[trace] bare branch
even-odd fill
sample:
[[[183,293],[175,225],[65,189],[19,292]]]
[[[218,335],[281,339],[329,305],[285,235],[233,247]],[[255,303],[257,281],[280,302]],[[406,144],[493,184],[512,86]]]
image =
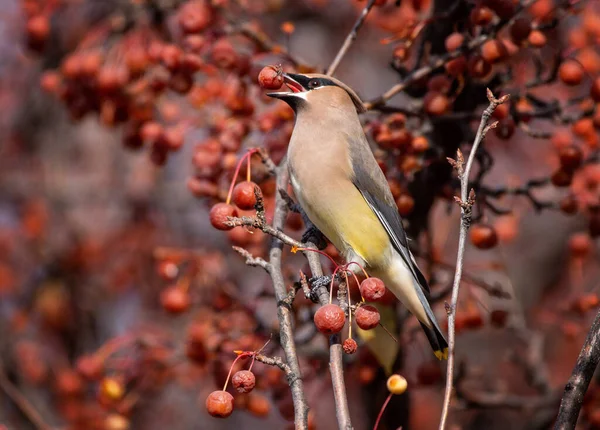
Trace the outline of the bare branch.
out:
[[[487,88],[487,96],[489,101],[489,105],[482,114],[481,121],[468,159],[463,172],[461,157],[460,151],[457,157],[457,167],[461,184],[461,195],[460,199],[461,209],[461,219],[459,241],[456,268],[452,291],[451,304],[447,305],[448,323],[449,350],[445,392],[443,409],[439,429],[444,430],[445,428],[452,394],[455,356],[454,352],[455,346],[455,318],[463,266],[463,262],[467,233],[469,227],[471,222],[472,210],[472,206],[474,202],[474,194],[472,189],[469,194],[469,176],[476,152],[488,129],[489,131],[488,121],[497,106],[508,100],[508,94],[498,99],[495,98],[490,90]]]
[[[329,67],[326,73],[328,75],[333,75],[335,72],[339,64],[349,49],[357,38],[357,34],[374,4],[376,0],[369,0],[367,4],[363,9],[361,13],[337,54],[335,58]]]
[[[575,429],[582,404],[586,392],[600,360],[600,310],[596,316],[578,358],[571,376],[565,387],[554,429],[561,430]]]
[[[30,402],[7,377],[3,367],[0,367],[0,389],[10,398],[23,414],[32,424],[37,430],[53,430],[53,427],[46,423],[40,414]],[[2,366],[1,362],[0,366]]]
[[[257,267],[261,267],[269,273],[271,269],[271,267],[269,263],[263,259],[259,257],[254,257],[250,252],[243,248],[236,246],[232,246],[232,249],[239,253],[243,257],[245,258],[245,263],[250,266]]]
[[[278,367],[284,372],[289,379],[293,374],[293,373],[289,366],[279,357],[268,357],[261,354],[257,354],[254,358],[258,361],[265,364]]]

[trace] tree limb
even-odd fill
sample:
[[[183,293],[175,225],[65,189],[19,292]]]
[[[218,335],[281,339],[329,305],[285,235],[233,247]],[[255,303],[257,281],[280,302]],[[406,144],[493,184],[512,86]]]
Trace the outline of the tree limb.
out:
[[[578,418],[583,401],[586,392],[600,360],[600,312],[599,310],[589,331],[585,342],[580,353],[571,376],[565,387],[554,429],[561,430],[575,429]]]

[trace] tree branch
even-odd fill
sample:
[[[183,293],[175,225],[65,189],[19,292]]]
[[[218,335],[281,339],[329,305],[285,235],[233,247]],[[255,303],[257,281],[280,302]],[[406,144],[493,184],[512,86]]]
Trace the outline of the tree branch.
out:
[[[452,392],[454,367],[455,331],[455,317],[463,266],[463,260],[467,234],[471,222],[472,212],[472,206],[474,202],[474,193],[472,189],[469,193],[469,175],[478,148],[488,130],[494,127],[496,123],[488,124],[488,120],[498,105],[503,104],[508,98],[508,94],[497,100],[488,88],[487,93],[489,105],[482,114],[481,121],[466,166],[463,171],[464,160],[462,154],[458,149],[456,160],[448,159],[456,169],[461,183],[461,198],[456,198],[461,208],[461,219],[459,241],[457,256],[456,270],[453,284],[451,301],[450,305],[446,304],[448,319],[449,352],[444,403],[439,429],[444,430],[446,424]]]
[[[357,38],[357,34],[374,4],[376,0],[369,0],[367,4],[363,9],[361,13],[337,54],[335,58],[329,67],[326,73],[328,75],[333,75],[335,72],[339,64],[349,49]]]
[[[571,376],[565,387],[554,429],[559,430],[575,429],[578,418],[583,401],[586,392],[600,360],[600,310],[596,316],[578,358]]]
[[[53,430],[53,427],[46,423],[42,417],[36,409],[30,402],[17,388],[8,378],[0,362],[0,389],[10,398],[23,414],[33,425],[38,430]]]

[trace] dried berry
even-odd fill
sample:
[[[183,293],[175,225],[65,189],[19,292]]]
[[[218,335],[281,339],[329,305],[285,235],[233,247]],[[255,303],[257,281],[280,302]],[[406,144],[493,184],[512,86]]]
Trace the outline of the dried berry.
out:
[[[328,304],[319,308],[316,312],[314,317],[314,321],[318,330],[323,334],[330,335],[337,333],[342,330],[346,319],[344,311],[337,305],[333,304]]]
[[[284,80],[281,67],[269,66],[265,66],[260,72],[258,76],[258,82],[261,87],[265,89],[277,90],[281,88],[284,82]]]
[[[351,338],[349,338],[344,341],[342,346],[345,353],[350,355],[355,353],[357,349],[357,344],[355,340]]]
[[[229,217],[237,217],[237,210],[233,206],[226,203],[217,203],[211,208],[210,215],[210,221],[213,227],[217,229],[226,231],[233,228],[225,224],[228,220],[226,219]]]
[[[211,416],[219,418],[225,418],[231,415],[233,408],[233,396],[229,393],[225,391],[214,391],[207,397],[205,405],[208,412]]]
[[[355,316],[356,322],[359,327],[364,330],[370,330],[374,328],[379,324],[380,320],[380,315],[378,310],[373,306],[368,305],[364,305],[355,310]]]
[[[254,182],[250,181],[244,181],[236,185],[233,190],[232,197],[233,202],[242,210],[249,210],[253,209],[256,203],[255,188],[259,187]]]
[[[363,298],[368,301],[377,301],[383,297],[386,291],[385,286],[382,280],[378,278],[374,277],[369,277],[361,282],[359,289]]]
[[[477,224],[471,228],[470,234],[470,238],[473,245],[480,249],[490,249],[496,246],[498,242],[498,238],[495,230],[492,226],[484,224]]]
[[[236,390],[240,393],[247,393],[251,392],[254,388],[256,383],[256,379],[254,373],[248,370],[243,370],[235,373],[232,377],[232,384]]]

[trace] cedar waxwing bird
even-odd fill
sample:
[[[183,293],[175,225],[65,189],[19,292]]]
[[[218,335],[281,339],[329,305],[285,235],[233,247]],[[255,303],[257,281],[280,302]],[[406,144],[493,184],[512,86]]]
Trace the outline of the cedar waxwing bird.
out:
[[[371,150],[358,116],[364,109],[361,100],[353,90],[335,78],[318,74],[284,74],[284,81],[291,91],[266,94],[283,100],[293,108],[296,118],[288,149],[290,180],[295,196],[311,222],[330,240],[348,262],[357,262],[373,276],[379,277],[394,294],[418,319],[438,359],[447,358],[447,344],[428,301],[429,289],[427,282],[410,251],[399,213],[388,183]]]

